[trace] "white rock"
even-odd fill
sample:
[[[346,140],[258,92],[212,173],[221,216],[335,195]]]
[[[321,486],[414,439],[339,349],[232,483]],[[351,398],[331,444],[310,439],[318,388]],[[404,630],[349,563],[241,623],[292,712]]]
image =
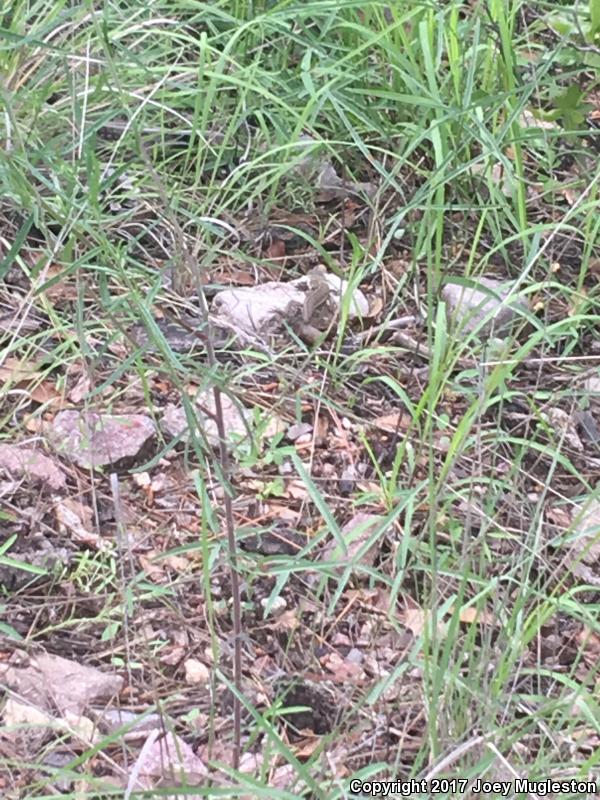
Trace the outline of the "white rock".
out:
[[[218,445],[219,439],[217,425],[215,418],[215,408],[214,393],[210,389],[197,396],[195,412],[198,423],[210,444],[214,446]],[[226,395],[222,393],[221,400],[226,435],[245,435],[247,431],[245,420],[249,419],[251,413],[246,409],[242,409]],[[188,421],[184,407],[168,403],[166,407],[160,422],[161,430],[174,439],[185,431],[185,437],[189,436]]]
[[[197,659],[193,658],[189,658],[184,662],[185,675],[185,679],[188,684],[197,684],[208,685],[210,682],[210,671],[204,663]]]
[[[216,314],[217,318],[222,317],[231,322],[249,334],[258,334],[265,328],[279,315],[284,315],[290,302],[304,303],[305,293],[291,283],[269,282],[254,287],[236,287],[218,292],[213,299],[212,309]]]
[[[480,276],[476,282],[481,288],[468,287],[460,284],[449,282],[445,284],[442,290],[442,298],[447,303],[448,315],[452,324],[458,331],[471,333],[476,331],[481,338],[488,338],[506,331],[519,315],[519,311],[526,309],[526,303],[514,294],[506,300],[513,286],[513,282],[505,282]]]
[[[280,615],[287,607],[287,603],[284,597],[278,596],[271,602],[271,614],[275,616]],[[268,602],[268,598],[262,598],[259,602],[264,610],[267,606]]]
[[[364,660],[364,653],[359,649],[353,646],[348,653],[345,660],[349,663],[357,664],[361,664]]]
[[[304,422],[300,422],[292,425],[287,429],[286,434],[287,438],[291,441],[296,441],[300,437],[304,436],[311,433],[313,429],[313,425],[309,423]]]
[[[352,292],[352,298],[349,309],[349,318],[353,319],[367,315],[369,310],[369,301],[361,290],[357,288]],[[334,298],[337,297],[340,305],[348,288],[348,282],[340,278],[334,274],[324,273],[324,277],[331,287],[334,294]],[[305,278],[300,278],[293,282],[296,285],[307,282]]]
[[[595,373],[587,378],[585,382],[584,387],[585,391],[590,395],[589,399],[599,403],[600,399],[600,373]]]
[[[217,321],[221,319],[228,324],[250,335],[255,335],[269,329],[286,315],[289,304],[293,302],[303,305],[308,292],[310,291],[309,276],[305,276],[289,282],[269,282],[252,287],[237,287],[224,290],[215,295],[211,309]],[[332,289],[331,300],[341,308],[342,302],[348,287],[348,282],[322,270],[322,276]],[[348,318],[362,317],[368,314],[369,304],[365,295],[358,289],[353,289]]]

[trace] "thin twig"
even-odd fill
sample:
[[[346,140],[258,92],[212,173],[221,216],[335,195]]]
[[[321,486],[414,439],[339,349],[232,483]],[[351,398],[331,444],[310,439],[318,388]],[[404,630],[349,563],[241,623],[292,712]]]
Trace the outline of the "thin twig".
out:
[[[386,332],[390,330],[394,331],[413,326],[419,323],[420,319],[417,315],[412,314],[386,321],[378,325],[370,327],[358,334],[357,339],[361,342],[367,343],[379,333]]]

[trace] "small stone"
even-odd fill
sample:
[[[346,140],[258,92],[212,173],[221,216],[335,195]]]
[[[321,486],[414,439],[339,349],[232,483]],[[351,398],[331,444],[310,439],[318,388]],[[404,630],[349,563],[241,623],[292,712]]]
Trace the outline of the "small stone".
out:
[[[271,614],[276,615],[281,614],[287,607],[287,602],[283,597],[279,596],[272,601],[271,606]],[[268,598],[262,598],[260,602],[263,609],[267,607],[268,602]]]
[[[345,660],[349,663],[360,665],[364,660],[364,653],[359,649],[353,646],[348,653]]]
[[[139,473],[134,473],[133,478],[133,482],[140,488],[145,488],[149,487],[152,481],[150,476],[148,472],[143,472]]]
[[[294,473],[294,468],[292,463],[288,458],[279,465],[278,470],[279,475],[283,476],[290,475]]]
[[[300,437],[304,435],[308,434],[312,432],[313,428],[312,424],[304,422],[294,424],[289,427],[286,434],[287,438],[291,441],[295,441]]]
[[[339,484],[339,490],[341,495],[347,495],[351,493],[354,487],[355,482],[358,477],[357,470],[353,464],[348,464],[344,469],[340,477]]]
[[[441,435],[438,441],[438,446],[441,452],[448,452],[450,448],[451,444],[451,438],[446,435]]]
[[[204,663],[197,659],[193,658],[188,658],[184,664],[186,682],[193,685],[200,684],[206,685],[210,683],[210,671]]]

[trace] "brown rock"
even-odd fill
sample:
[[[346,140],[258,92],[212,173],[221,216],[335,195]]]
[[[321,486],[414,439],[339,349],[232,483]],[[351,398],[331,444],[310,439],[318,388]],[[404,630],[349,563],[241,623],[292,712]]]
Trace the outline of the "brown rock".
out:
[[[54,490],[62,489],[66,484],[66,477],[59,464],[52,459],[31,448],[23,448],[15,445],[5,444],[0,446],[0,468],[5,470],[12,475],[45,484]]]
[[[142,448],[156,433],[155,425],[150,418],[139,414],[112,415],[67,410],[57,414],[48,433],[49,440],[56,452],[83,468],[97,467],[117,464],[125,459],[132,459],[137,456]]]

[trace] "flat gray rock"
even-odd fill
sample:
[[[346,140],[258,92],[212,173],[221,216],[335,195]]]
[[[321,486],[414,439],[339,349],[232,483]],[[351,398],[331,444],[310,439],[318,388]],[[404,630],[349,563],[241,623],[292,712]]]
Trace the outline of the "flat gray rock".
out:
[[[155,425],[150,418],[139,414],[110,415],[72,410],[66,410],[57,414],[48,433],[49,441],[57,453],[83,468],[113,465],[124,459],[135,458],[142,448],[156,433]]]
[[[514,283],[483,277],[476,279],[478,288],[451,282],[451,277],[442,290],[442,299],[446,302],[449,320],[454,328],[465,333],[476,333],[481,338],[489,338],[506,333],[510,327],[519,317],[519,312],[527,308],[526,303],[514,294],[506,301]]]
[[[214,446],[219,445],[219,437],[216,419],[216,409],[213,390],[208,390],[201,393],[196,399],[195,403],[196,407],[195,411],[198,423],[201,427],[209,443]],[[221,399],[226,435],[232,434],[240,436],[247,436],[250,412],[239,406],[228,396],[222,393]],[[166,407],[160,421],[161,430],[172,439],[184,434],[186,440],[189,435],[189,427],[185,408],[181,405],[175,405],[170,403]]]
[[[0,666],[0,681],[18,695],[19,699],[24,700],[41,710],[63,715],[69,713],[80,715],[85,712],[92,703],[108,702],[120,693],[124,682],[123,678],[114,673],[103,672],[94,667],[82,665],[53,654],[40,653],[29,657],[24,651],[15,651],[8,662]]]

